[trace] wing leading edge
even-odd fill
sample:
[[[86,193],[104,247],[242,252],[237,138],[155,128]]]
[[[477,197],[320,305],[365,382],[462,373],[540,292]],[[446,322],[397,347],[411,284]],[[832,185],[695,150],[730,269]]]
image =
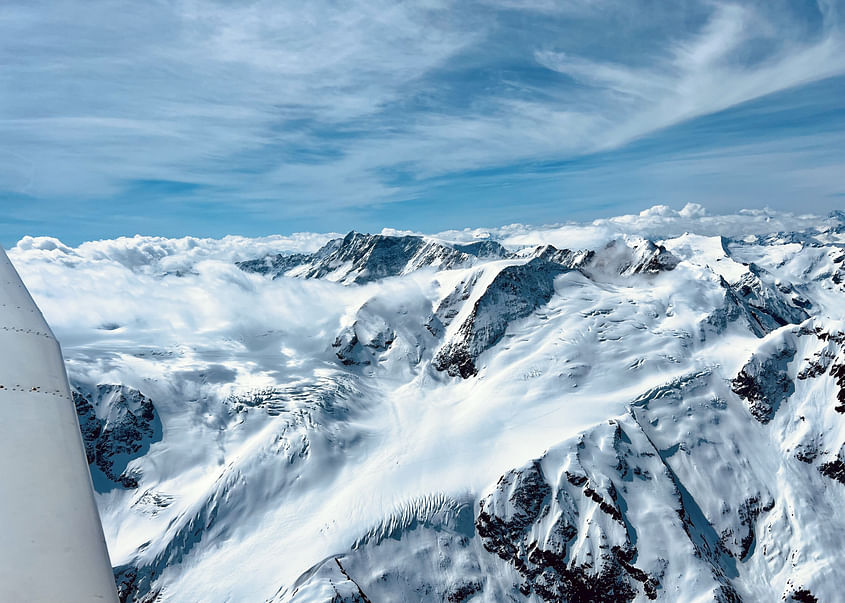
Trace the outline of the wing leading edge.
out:
[[[0,601],[65,602],[117,601],[115,586],[78,425],[59,345],[4,251],[0,247],[0,485]]]

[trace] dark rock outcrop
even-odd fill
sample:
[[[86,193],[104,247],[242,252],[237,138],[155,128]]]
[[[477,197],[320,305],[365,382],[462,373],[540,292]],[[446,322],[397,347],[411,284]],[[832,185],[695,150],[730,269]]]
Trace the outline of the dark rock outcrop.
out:
[[[490,240],[484,240],[466,244],[456,244],[452,247],[458,251],[481,258],[500,259],[511,257],[511,254],[498,242]]]
[[[126,469],[130,462],[146,454],[151,444],[161,439],[162,433],[161,423],[153,402],[139,391],[122,385],[99,384],[91,392],[82,387],[75,387],[72,392],[89,464],[97,468],[108,482],[98,479],[98,473],[93,473],[95,487],[103,491],[115,484],[128,488],[137,488],[139,476]]]
[[[601,274],[623,276],[629,276],[637,274],[655,274],[666,271],[671,271],[676,267],[680,260],[664,247],[646,239],[629,243],[619,240],[614,240],[590,256],[584,271],[589,275]]]
[[[396,334],[386,323],[382,325],[382,329],[374,333],[368,331],[364,325],[357,321],[353,325],[343,330],[332,344],[337,358],[345,365],[370,365],[378,353],[388,350],[396,338]]]
[[[765,271],[752,263],[748,265],[749,270],[733,285],[720,276],[720,284],[724,291],[724,299],[721,306],[709,315],[702,325],[702,340],[709,329],[721,334],[732,322],[741,321],[757,336],[761,338],[779,328],[789,324],[800,324],[809,317],[806,309],[811,304],[795,291],[791,283],[777,282]]]
[[[781,404],[791,396],[795,388],[786,366],[794,359],[797,350],[789,338],[783,338],[776,348],[768,352],[754,354],[749,361],[732,381],[732,390],[747,402],[751,414],[762,423],[768,423],[774,416]]]
[[[749,265],[749,270],[732,288],[743,304],[748,314],[763,333],[767,333],[787,324],[799,324],[808,318],[808,314],[802,306],[806,304],[794,291],[791,285],[787,283],[768,284],[765,280],[771,280],[771,276],[753,263]]]
[[[262,258],[237,262],[236,265],[242,270],[259,274],[270,275],[276,278],[296,267],[306,263],[311,259],[312,255],[295,253],[296,254],[279,254],[269,255]]]
[[[589,529],[579,515],[579,505],[563,487],[553,488],[547,481],[539,461],[534,461],[520,469],[514,470],[502,476],[493,492],[481,501],[476,523],[477,532],[485,549],[511,565],[524,580],[518,589],[524,596],[534,594],[544,601],[590,601],[603,602],[632,601],[638,592],[630,582],[642,582],[647,598],[654,598],[658,582],[634,565],[636,549],[628,538],[615,545],[612,538],[601,547],[606,551],[593,563],[574,564],[570,551],[580,531]],[[624,526],[625,522],[610,490],[602,494],[583,477],[571,474],[567,481],[577,488],[582,488],[583,495],[614,520]],[[543,537],[537,535],[538,525],[551,521],[551,527]]]
[[[253,260],[237,262],[237,266],[245,271],[263,274],[278,278],[285,275],[306,278],[329,278],[345,283],[365,283],[403,274],[428,266],[447,269],[471,263],[477,255],[487,250],[494,251],[492,246],[471,247],[467,252],[416,236],[396,236],[363,234],[352,231],[341,239],[332,240],[313,254],[273,255]]]
[[[439,371],[445,371],[450,375],[468,378],[477,374],[476,361],[479,355],[499,341],[512,321],[525,317],[538,308],[548,303],[554,293],[554,279],[566,269],[558,264],[541,259],[535,258],[525,264],[509,266],[502,269],[475,303],[469,316],[461,325],[456,336],[439,350],[433,361],[434,368]]]
[[[819,470],[824,476],[837,481],[845,485],[845,462],[842,461],[841,454],[830,461],[823,463],[819,466]]]
[[[796,590],[790,594],[790,598],[789,600],[795,603],[818,603],[818,599],[814,596],[810,590],[803,588]]]
[[[537,247],[530,256],[559,264],[567,268],[574,269],[583,267],[595,256],[595,252],[586,250],[578,251],[573,251],[569,249],[559,249],[552,245],[545,245]]]

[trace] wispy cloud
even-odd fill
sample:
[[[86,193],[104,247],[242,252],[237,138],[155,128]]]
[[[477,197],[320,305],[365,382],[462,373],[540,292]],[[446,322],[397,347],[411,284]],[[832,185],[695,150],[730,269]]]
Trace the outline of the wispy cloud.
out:
[[[793,38],[794,32],[777,27],[766,19],[766,15],[747,6],[724,4],[715,6],[713,13],[699,32],[681,40],[667,43],[664,54],[645,67],[631,67],[621,63],[595,61],[554,51],[537,51],[535,56],[542,65],[597,89],[590,98],[596,109],[588,114],[603,131],[598,148],[610,148],[624,144],[637,137],[692,118],[712,113],[782,90],[845,73],[845,49],[841,32],[824,28],[824,33],[810,41]]]
[[[20,220],[68,209],[89,222],[105,198],[112,214],[150,213],[146,225],[155,228],[154,215],[199,202],[223,207],[230,220],[293,220],[427,196],[434,181],[479,170],[504,169],[527,162],[567,160],[623,147],[655,132],[786,89],[845,74],[845,47],[840,2],[829,0],[801,9],[790,3],[730,3],[705,0],[661,6],[612,0],[514,3],[507,0],[396,2],[373,0],[341,3],[320,0],[295,6],[260,0],[249,3],[197,0],[145,2],[6,2],[0,22],[0,196]]]

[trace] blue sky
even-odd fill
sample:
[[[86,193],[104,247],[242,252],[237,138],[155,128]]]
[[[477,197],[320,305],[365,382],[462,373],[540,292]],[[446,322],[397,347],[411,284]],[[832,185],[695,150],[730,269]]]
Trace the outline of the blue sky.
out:
[[[456,227],[583,220],[639,210],[658,203],[678,207],[693,201],[715,212],[757,207],[821,213],[845,206],[845,2],[681,0],[677,2],[626,0],[461,0],[306,2],[186,0],[135,2],[77,0],[11,1],[0,7],[0,242],[8,246],[25,234],[56,236],[69,243],[133,234],[214,236],[394,228],[433,231]]]

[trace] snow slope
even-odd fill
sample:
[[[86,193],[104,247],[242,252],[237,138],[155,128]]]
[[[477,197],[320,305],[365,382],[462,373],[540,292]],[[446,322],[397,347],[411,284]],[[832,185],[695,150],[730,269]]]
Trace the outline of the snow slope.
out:
[[[132,601],[697,601],[836,600],[845,572],[838,561],[845,537],[845,327],[841,315],[845,278],[844,219],[747,212],[711,217],[697,205],[678,212],[663,207],[589,224],[458,231],[429,236],[393,232],[269,240],[125,239],[68,247],[53,239],[25,239],[9,253],[62,341],[121,598]]]

